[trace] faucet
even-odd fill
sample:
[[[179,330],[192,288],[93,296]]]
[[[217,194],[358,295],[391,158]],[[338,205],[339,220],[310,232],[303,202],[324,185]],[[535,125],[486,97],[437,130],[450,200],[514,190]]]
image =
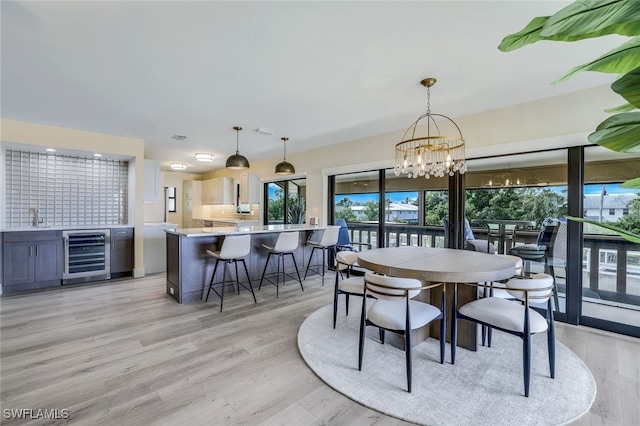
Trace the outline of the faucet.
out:
[[[29,210],[33,211],[34,215],[33,224],[34,227],[38,227],[39,225],[40,224],[44,222],[44,219],[39,218],[39,209],[37,208],[32,208]]]

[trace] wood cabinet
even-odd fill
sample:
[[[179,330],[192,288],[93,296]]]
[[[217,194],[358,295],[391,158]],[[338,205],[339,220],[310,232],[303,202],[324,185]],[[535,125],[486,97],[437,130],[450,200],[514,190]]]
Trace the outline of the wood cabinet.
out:
[[[61,231],[28,231],[26,232],[5,232],[2,237],[3,245],[3,269],[2,273],[3,281],[3,291],[8,292],[41,288],[50,286],[61,285],[63,266],[63,243]]]
[[[110,233],[110,272],[113,279],[118,277],[132,274],[134,263],[134,232],[133,228],[113,228]]]
[[[233,204],[233,179],[226,177],[222,177],[213,179],[202,181],[202,195],[201,200],[203,205],[222,205],[226,204],[231,205]]]
[[[144,202],[157,202],[161,200],[161,182],[160,163],[157,161],[144,159]]]
[[[246,204],[260,204],[260,183],[259,178],[256,174],[247,172],[241,174],[240,185],[240,202]]]

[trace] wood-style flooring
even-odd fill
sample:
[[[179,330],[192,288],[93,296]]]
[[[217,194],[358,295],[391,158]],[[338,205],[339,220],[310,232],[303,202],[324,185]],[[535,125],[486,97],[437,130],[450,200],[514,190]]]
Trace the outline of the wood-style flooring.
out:
[[[216,301],[180,305],[166,295],[164,274],[114,282],[89,284],[18,295],[0,296],[0,404],[0,424],[169,425],[399,425],[406,423],[364,407],[328,387],[306,366],[297,349],[296,338],[299,326],[309,314],[333,301],[333,276],[330,272],[323,287],[318,276],[304,280],[305,291],[294,280],[280,287],[280,297],[276,299],[274,286],[266,285],[256,295],[259,304],[254,304],[249,292],[227,293],[222,314]],[[640,340],[587,328],[557,324],[557,338],[584,360],[596,378],[599,392],[592,409],[574,424],[580,425],[640,425]],[[70,418],[55,420],[11,420],[4,416],[11,409],[67,409]]]

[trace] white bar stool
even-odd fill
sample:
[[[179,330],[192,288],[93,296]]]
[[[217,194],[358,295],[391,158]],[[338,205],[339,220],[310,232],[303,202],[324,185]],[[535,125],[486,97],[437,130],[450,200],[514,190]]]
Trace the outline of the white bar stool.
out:
[[[294,232],[280,232],[274,246],[261,245],[269,251],[268,256],[263,271],[260,283],[258,290],[260,290],[262,283],[265,279],[276,286],[276,298],[279,294],[279,287],[280,277],[282,277],[282,283],[284,284],[287,276],[295,280],[294,276],[285,272],[285,268],[284,255],[290,255],[294,265],[298,280],[303,291],[304,291],[303,285],[295,259],[294,252],[298,247],[299,243],[299,231]],[[272,255],[277,255],[277,270],[278,271],[266,274],[266,271],[269,264],[269,261]],[[276,281],[274,282],[268,277],[275,275]]]
[[[321,268],[321,272],[313,271],[322,276],[322,283],[324,286],[324,277],[327,266],[327,250],[334,248],[338,241],[340,227],[332,227],[324,229],[321,237],[319,241],[307,240],[307,245],[312,246],[312,250],[306,269],[304,279],[306,278],[310,268],[318,267]],[[315,250],[322,250],[322,263],[317,265],[311,265],[311,263]],[[314,235],[312,234],[310,238]]]
[[[220,298],[220,311],[222,311],[224,295],[224,286],[227,284],[238,284],[238,295],[240,292],[240,285],[251,292],[254,299],[254,303],[257,303],[248,270],[244,259],[250,252],[250,247],[251,238],[249,234],[243,235],[225,236],[220,251],[215,251],[207,250],[207,254],[217,259],[214,267],[205,301],[207,301],[210,293],[212,289]],[[248,288],[239,281],[238,269],[237,262],[242,262],[249,285]],[[214,282],[215,275],[220,261],[224,261],[224,265],[222,281]],[[227,265],[233,263],[235,266],[235,281],[231,280],[226,280],[227,276]],[[220,293],[213,287],[216,285],[221,285],[221,289]]]

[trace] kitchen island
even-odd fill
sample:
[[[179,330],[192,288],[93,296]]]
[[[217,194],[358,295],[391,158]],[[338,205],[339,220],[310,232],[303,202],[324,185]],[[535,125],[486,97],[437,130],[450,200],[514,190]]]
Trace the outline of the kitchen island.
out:
[[[207,290],[215,262],[212,257],[207,254],[206,250],[218,250],[225,236],[251,234],[251,252],[246,261],[250,276],[256,291],[267,257],[268,251],[261,244],[274,245],[279,233],[291,231],[300,231],[299,246],[295,254],[296,262],[302,276],[311,251],[306,249],[306,242],[313,233],[313,239],[320,238],[323,230],[335,226],[301,225],[289,224],[291,225],[245,225],[203,228],[189,228],[170,230],[166,230],[167,255],[166,288],[167,293],[179,303],[185,303],[201,300],[203,296],[203,291]],[[313,264],[321,262],[318,254],[318,259],[314,260]]]

